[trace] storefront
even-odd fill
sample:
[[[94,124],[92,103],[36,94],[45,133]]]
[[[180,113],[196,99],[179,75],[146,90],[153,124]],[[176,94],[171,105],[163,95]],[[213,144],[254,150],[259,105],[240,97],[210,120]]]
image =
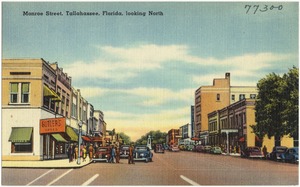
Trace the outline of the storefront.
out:
[[[52,159],[66,158],[68,157],[67,153],[67,149],[70,144],[74,142],[78,142],[78,136],[74,130],[70,127],[66,125],[66,118],[50,118],[48,119],[44,119],[40,120],[40,135],[43,136],[43,160]]]

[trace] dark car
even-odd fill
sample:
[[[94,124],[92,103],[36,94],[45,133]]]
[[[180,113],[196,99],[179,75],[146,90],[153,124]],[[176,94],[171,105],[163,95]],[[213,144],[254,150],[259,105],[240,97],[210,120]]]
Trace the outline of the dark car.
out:
[[[259,147],[251,146],[250,147],[246,147],[243,151],[242,149],[241,156],[243,158],[263,158],[264,156]]]
[[[129,147],[131,146],[127,145],[122,145],[120,148],[120,158],[128,158],[129,152]]]
[[[155,147],[154,152],[157,153],[164,153],[164,148],[162,144],[156,144]]]
[[[273,160],[278,161],[276,160],[281,160],[281,156],[279,156],[283,153],[285,153],[288,148],[284,146],[275,146],[270,154],[270,159]]]
[[[153,154],[152,153],[149,148],[145,145],[136,145],[134,149],[134,160],[137,161],[145,161],[146,163],[150,161],[152,161]]]
[[[93,156],[93,162],[99,161],[103,161],[107,162],[109,158],[110,154],[110,148],[108,147],[98,147],[95,152]]]
[[[282,160],[283,161],[285,162],[298,163],[299,157],[298,151],[298,147],[291,147],[293,148],[288,148],[284,154],[283,152],[280,156]]]

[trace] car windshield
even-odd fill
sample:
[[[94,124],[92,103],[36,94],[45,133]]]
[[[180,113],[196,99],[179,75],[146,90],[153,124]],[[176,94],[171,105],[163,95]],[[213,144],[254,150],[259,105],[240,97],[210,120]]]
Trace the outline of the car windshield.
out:
[[[99,152],[103,152],[107,151],[107,148],[99,148],[98,150]]]
[[[136,147],[135,149],[139,151],[146,151],[148,149],[145,147]]]
[[[294,149],[298,155],[298,148],[294,148]]]
[[[127,150],[130,148],[126,146],[127,147],[123,147],[120,149]]]
[[[260,152],[259,148],[254,148],[256,147],[252,148],[251,147],[251,151],[256,152]]]
[[[276,151],[279,152],[285,152],[287,149],[288,148],[280,147],[279,148],[278,147]]]

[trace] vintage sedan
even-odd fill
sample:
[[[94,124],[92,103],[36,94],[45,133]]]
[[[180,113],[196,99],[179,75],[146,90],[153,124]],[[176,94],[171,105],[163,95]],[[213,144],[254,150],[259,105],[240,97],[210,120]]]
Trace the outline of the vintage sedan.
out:
[[[206,153],[210,153],[210,151],[212,147],[208,145],[204,146],[204,152]]]
[[[215,146],[211,148],[210,151],[211,154],[222,154],[222,151],[220,147],[216,146]]]
[[[169,149],[170,151],[175,152],[179,152],[180,150],[178,146],[176,145],[171,145]]]
[[[243,158],[264,158],[264,157],[263,153],[262,153],[260,148],[255,146],[249,146],[251,147],[246,147],[243,151],[242,149],[241,156]]]
[[[278,161],[276,160],[281,160],[281,154],[286,152],[286,151],[288,148],[284,146],[275,146],[270,154],[270,159],[273,160]]]
[[[134,160],[137,161],[145,161],[146,163],[150,161],[151,163],[153,155],[153,154],[150,150],[146,145],[136,145],[134,149]]]
[[[129,147],[131,146],[127,145],[122,145],[120,148],[120,158],[128,158],[129,152]]]
[[[93,156],[93,157],[92,161],[94,162],[99,161],[103,161],[108,162],[108,160],[110,156],[110,148],[108,147],[98,147],[95,152]]]
[[[297,163],[298,163],[299,160],[298,147],[293,147],[288,149],[287,148],[286,152],[281,154],[281,157],[282,161],[286,162]]]

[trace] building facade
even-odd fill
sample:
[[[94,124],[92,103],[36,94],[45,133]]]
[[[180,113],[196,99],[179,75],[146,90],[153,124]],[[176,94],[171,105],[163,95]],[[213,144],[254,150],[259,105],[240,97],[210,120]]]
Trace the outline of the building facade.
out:
[[[230,105],[231,104],[237,102],[246,98],[250,98],[255,99],[258,92],[256,86],[231,86],[230,79],[230,73],[225,73],[225,78],[218,78],[213,80],[213,85],[209,86],[202,86],[195,91],[194,125],[195,136],[200,138],[201,144],[205,145],[209,143],[208,137],[211,132],[209,132],[209,127],[208,114],[216,110],[219,110]]]
[[[224,147],[226,151],[230,151],[234,147],[241,149],[251,146],[256,146],[261,147],[266,146],[268,150],[272,150],[273,146],[275,146],[274,137],[268,138],[266,135],[262,140],[254,134],[251,125],[256,125],[255,118],[255,99],[243,99],[219,110],[212,112],[208,114],[209,126],[209,144]],[[286,136],[281,139],[282,145],[289,147],[293,146],[293,139]]]

